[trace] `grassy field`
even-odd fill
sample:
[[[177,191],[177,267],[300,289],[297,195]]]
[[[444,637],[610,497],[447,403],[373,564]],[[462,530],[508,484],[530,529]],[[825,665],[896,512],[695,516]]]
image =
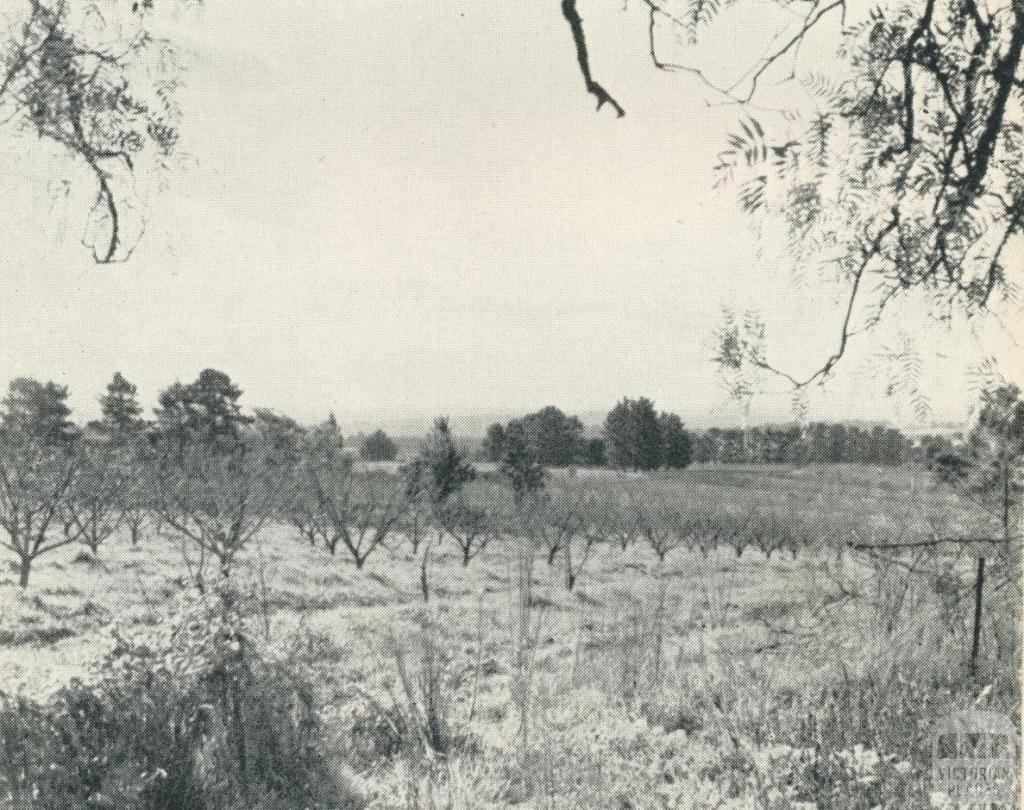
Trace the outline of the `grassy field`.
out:
[[[676,549],[662,562],[644,542],[597,545],[572,592],[566,590],[560,559],[551,566],[521,538],[492,543],[466,567],[450,539],[431,552],[429,603],[421,595],[419,559],[401,542],[381,550],[362,569],[299,540],[293,528],[271,525],[246,550],[234,578],[245,597],[250,632],[304,660],[316,685],[318,709],[331,734],[325,745],[348,785],[351,807],[835,807],[924,806],[928,803],[928,736],[933,720],[985,692],[986,704],[1019,720],[1018,635],[1009,615],[987,619],[985,655],[977,677],[965,678],[970,557],[869,557],[828,542],[794,554]],[[15,570],[0,576],[0,690],[42,699],[73,678],[90,679],[91,666],[123,636],[156,627],[184,603],[203,603],[190,584],[179,541],[148,531],[137,547],[119,534],[94,559],[71,547],[42,561],[26,594],[18,591]],[[949,523],[956,508],[918,472],[905,469],[703,467],[656,479],[680,497],[732,502],[792,503],[866,537]],[[1012,598],[1005,583],[992,600]]]

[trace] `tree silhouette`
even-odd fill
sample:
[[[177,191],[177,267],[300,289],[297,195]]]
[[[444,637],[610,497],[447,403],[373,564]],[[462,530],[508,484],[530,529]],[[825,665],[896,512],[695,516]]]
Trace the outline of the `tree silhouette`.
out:
[[[204,369],[193,383],[187,384],[176,382],[160,394],[156,414],[160,432],[166,438],[173,438],[182,446],[190,442],[199,442],[230,453],[239,442],[243,427],[251,423],[252,418],[243,414],[238,401],[243,392],[226,373],[213,369]]]
[[[676,414],[664,412],[658,418],[660,437],[662,462],[666,467],[680,469],[686,467],[691,463],[693,455],[693,443],[692,436],[686,430],[680,417]]]
[[[525,498],[543,488],[545,479],[543,467],[522,423],[518,421],[512,421],[505,432],[503,453],[500,464],[500,469],[511,485],[516,503],[521,504]]]
[[[383,430],[379,429],[365,439],[360,450],[360,456],[369,461],[392,461],[397,457],[398,449],[394,442]]]
[[[625,398],[608,413],[605,422],[605,433],[608,463],[612,466],[637,470],[655,469],[662,464],[661,441],[658,417],[653,404],[649,399],[642,397],[636,400]]]

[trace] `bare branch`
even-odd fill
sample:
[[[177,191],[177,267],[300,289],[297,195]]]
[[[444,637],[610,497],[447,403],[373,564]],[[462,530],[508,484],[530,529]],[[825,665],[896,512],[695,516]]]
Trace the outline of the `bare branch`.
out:
[[[592,75],[582,19],[578,12],[576,5],[576,0],[562,0],[562,12],[571,29],[580,70],[585,82],[586,91],[597,99],[597,111],[607,103],[616,111],[617,117],[623,117],[625,113],[624,109]]]

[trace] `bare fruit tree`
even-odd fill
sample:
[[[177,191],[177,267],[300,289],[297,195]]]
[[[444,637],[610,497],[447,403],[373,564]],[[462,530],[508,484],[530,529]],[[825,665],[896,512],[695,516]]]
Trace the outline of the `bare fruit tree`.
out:
[[[378,470],[356,470],[351,456],[337,451],[330,451],[322,446],[313,451],[303,464],[303,485],[310,488],[302,497],[305,529],[313,540],[319,539],[330,554],[335,555],[340,544],[347,550],[357,568],[361,569],[372,554],[400,529],[406,505],[404,482],[397,477]]]
[[[253,437],[246,437],[230,450],[197,442],[163,455],[155,478],[156,502],[161,520],[183,543],[184,548],[192,547],[199,554],[195,563],[189,563],[198,585],[203,586],[209,562],[214,560],[220,577],[228,577],[240,552],[271,521],[277,510],[277,497],[283,484],[281,477],[275,473],[268,448]]]
[[[372,553],[385,545],[389,539],[398,529],[405,509],[404,486],[395,476],[376,471],[367,471],[353,480],[355,490],[349,504],[349,511],[329,511],[334,526],[357,568],[361,570]]]
[[[27,588],[33,563],[38,557],[78,541],[79,532],[74,525],[66,526],[64,521],[69,499],[80,471],[80,458],[75,450],[79,430],[71,421],[67,387],[51,382],[44,383],[32,378],[21,377],[11,381],[0,415],[0,530],[0,544],[15,554],[19,564],[19,583],[22,589]]]
[[[78,541],[78,532],[58,532],[61,527],[59,517],[76,478],[78,467],[75,457],[62,449],[35,445],[5,435],[0,454],[0,526],[3,530],[0,544],[16,555],[19,565],[19,586],[27,589],[33,564],[38,557]]]
[[[554,565],[559,555],[585,527],[584,508],[588,493],[584,488],[572,486],[560,481],[556,484],[550,486],[538,496],[539,510],[538,532],[542,546],[546,549],[547,565]]]
[[[483,551],[495,535],[495,520],[486,508],[466,503],[460,497],[441,511],[437,518],[446,533],[451,536],[460,550],[463,567],[468,567],[471,561]]]
[[[68,495],[66,506],[68,523],[77,537],[95,556],[99,554],[100,546],[123,525],[126,516],[125,493],[135,492],[138,473],[131,465],[131,457],[124,448],[112,445],[103,438],[84,437],[77,448],[79,472]]]

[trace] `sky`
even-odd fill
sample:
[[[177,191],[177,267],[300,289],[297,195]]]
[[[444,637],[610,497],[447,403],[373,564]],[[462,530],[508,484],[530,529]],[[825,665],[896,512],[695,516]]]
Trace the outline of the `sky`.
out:
[[[736,414],[715,375],[711,335],[722,305],[759,307],[766,316],[771,356],[799,375],[829,355],[837,326],[830,307],[804,293],[757,251],[756,236],[729,193],[713,192],[711,167],[731,123],[731,110],[708,106],[705,91],[691,79],[651,68],[640,4],[582,3],[596,75],[625,106],[626,117],[595,111],[582,86],[567,26],[550,0],[503,3],[442,0],[251,0],[245,3],[211,2],[179,25],[183,52],[190,60],[182,93],[184,120],[179,158],[161,190],[149,191],[146,234],[128,263],[96,267],[82,248],[83,213],[42,164],[5,160],[0,176],[13,204],[0,215],[0,267],[7,291],[0,301],[0,383],[23,374],[67,383],[78,416],[93,417],[98,394],[116,369],[135,382],[146,405],[170,382],[191,380],[205,367],[223,368],[245,389],[245,401],[312,421],[332,410],[355,425],[417,423],[442,412],[469,423],[482,414],[516,414],[554,403],[571,412],[600,414],[622,397],[645,395],[695,425],[735,422]],[[910,335],[925,361],[921,383],[938,421],[962,419],[969,404],[964,371],[986,356],[997,355],[1007,377],[1024,377],[1013,331],[1017,313],[973,327],[937,325],[907,304],[873,337],[858,341],[829,385],[811,392],[811,418],[912,419],[905,402],[882,394],[878,353]],[[771,386],[754,404],[754,421],[788,418],[791,398],[782,386]],[[27,155],[34,147],[23,140],[6,148]]]

